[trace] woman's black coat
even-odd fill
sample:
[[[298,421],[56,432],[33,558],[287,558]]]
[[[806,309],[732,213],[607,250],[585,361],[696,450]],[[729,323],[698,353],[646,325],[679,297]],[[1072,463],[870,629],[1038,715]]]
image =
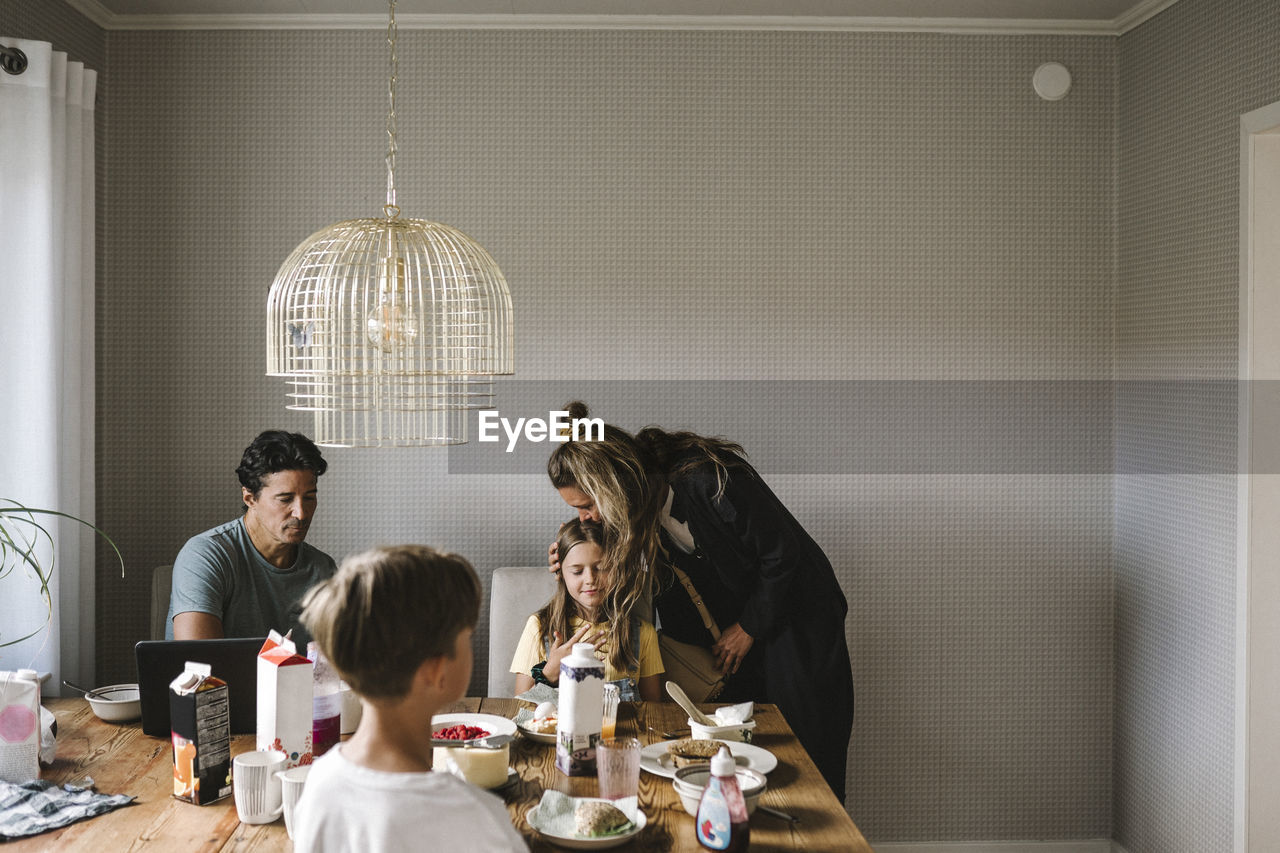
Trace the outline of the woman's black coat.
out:
[[[704,461],[689,471],[668,476],[673,493],[672,518],[687,523],[698,550],[695,555],[683,555],[664,534],[668,555],[688,573],[722,631],[736,622],[755,640],[739,679],[731,680],[729,690],[759,701],[776,703],[838,797],[843,801],[847,751],[852,725],[854,704],[851,666],[845,634],[846,601],[827,556],[753,469],[743,461],[728,468],[722,495],[715,465]],[[711,640],[679,584],[665,586],[655,601],[664,630],[683,640],[709,645]]]

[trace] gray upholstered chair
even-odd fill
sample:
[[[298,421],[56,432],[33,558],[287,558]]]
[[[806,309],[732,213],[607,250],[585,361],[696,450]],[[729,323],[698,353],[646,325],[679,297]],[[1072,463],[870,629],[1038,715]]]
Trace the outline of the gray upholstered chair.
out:
[[[488,697],[510,697],[514,695],[514,676],[509,670],[514,653],[528,616],[543,606],[556,589],[557,581],[545,565],[538,567],[510,567],[494,569],[491,580],[489,639]]]
[[[162,565],[154,568],[151,589],[151,609],[150,616],[151,640],[165,640],[167,626],[166,623],[170,601],[173,565]]]

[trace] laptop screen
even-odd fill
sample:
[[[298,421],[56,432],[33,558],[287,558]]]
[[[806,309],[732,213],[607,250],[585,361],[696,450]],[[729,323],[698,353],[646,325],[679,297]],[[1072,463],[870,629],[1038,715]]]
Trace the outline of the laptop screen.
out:
[[[257,655],[266,637],[203,640],[159,641],[141,641],[134,646],[140,694],[143,732],[150,736],[169,739],[171,735],[169,708],[169,684],[184,670],[187,660],[209,664],[213,675],[229,684],[230,724],[232,734],[251,734],[256,732],[257,698]]]

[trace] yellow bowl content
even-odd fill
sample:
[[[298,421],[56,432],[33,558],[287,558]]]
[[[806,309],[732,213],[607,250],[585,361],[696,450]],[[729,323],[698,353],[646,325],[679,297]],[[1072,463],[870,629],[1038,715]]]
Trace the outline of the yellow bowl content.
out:
[[[509,744],[497,749],[433,747],[433,770],[441,772],[451,772],[450,761],[456,766],[469,783],[484,788],[497,788],[507,782],[510,759]]]

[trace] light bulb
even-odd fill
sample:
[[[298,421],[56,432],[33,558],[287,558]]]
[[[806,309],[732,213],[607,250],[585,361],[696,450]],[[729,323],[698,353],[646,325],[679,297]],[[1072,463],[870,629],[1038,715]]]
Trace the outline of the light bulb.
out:
[[[416,318],[408,302],[405,285],[405,267],[403,258],[388,257],[385,263],[379,304],[372,308],[366,318],[367,334],[370,343],[386,352],[410,346],[417,337],[417,325]]]

